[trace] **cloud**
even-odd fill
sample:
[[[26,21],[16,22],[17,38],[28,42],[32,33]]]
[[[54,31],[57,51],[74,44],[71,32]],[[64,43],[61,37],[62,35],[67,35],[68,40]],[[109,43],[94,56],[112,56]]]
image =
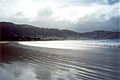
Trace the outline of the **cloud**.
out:
[[[111,5],[119,2],[119,0],[104,0],[106,3]]]
[[[26,23],[31,24],[36,26],[52,28],[67,29],[78,30],[78,26],[79,27],[79,31],[83,31],[83,26],[85,31],[89,30],[89,28],[93,29],[93,30],[98,28],[99,29],[101,28],[99,27],[100,25],[102,30],[104,28],[106,29],[109,27],[101,27],[107,24],[110,24],[109,21],[113,21],[111,23],[116,24],[119,22],[114,22],[113,18],[120,17],[119,4],[118,0],[67,0],[63,1],[59,0],[10,0],[12,1],[6,0],[0,0],[0,21],[10,21],[20,23]],[[111,24],[111,30],[113,26],[112,24]],[[116,25],[115,28],[119,26],[117,25]],[[103,25],[100,24],[102,23]],[[87,26],[88,25],[90,26]]]
[[[75,25],[77,26],[72,26],[74,27],[72,28],[76,27],[75,30],[76,28],[76,31],[80,32],[78,31],[83,32],[92,31],[96,30],[100,30],[113,31],[120,31],[119,23],[119,19],[120,17],[114,17],[112,18],[108,19],[110,20],[100,21],[94,21],[90,20],[92,21],[87,21],[86,23],[80,24],[81,23],[77,24]],[[93,28],[94,28],[94,29],[93,30]]]
[[[62,20],[67,20],[71,22],[78,22],[92,19],[97,20],[103,20],[108,19],[115,16],[119,16],[119,12],[118,11],[119,7],[117,6],[120,4],[111,5],[113,6],[107,5],[102,5],[92,4],[94,5],[82,6],[69,6],[61,9],[57,11],[57,10],[55,11],[53,17],[55,17],[57,21]]]

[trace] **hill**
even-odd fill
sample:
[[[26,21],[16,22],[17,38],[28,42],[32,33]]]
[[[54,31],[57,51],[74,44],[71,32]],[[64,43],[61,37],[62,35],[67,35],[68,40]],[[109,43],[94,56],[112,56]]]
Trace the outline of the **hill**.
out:
[[[120,38],[120,32],[103,31],[96,31],[90,32],[80,33],[68,30],[51,29],[47,28],[43,28],[35,27],[30,25],[22,24],[16,24],[8,22],[0,22],[0,40],[3,41],[22,41],[20,40],[26,41],[31,40],[29,41],[34,40],[68,40],[68,39],[72,40],[87,39],[116,39]]]

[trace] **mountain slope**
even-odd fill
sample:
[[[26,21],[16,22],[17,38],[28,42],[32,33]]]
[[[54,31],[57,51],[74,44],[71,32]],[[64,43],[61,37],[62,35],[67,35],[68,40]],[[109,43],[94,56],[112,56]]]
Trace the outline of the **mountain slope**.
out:
[[[82,33],[78,33],[73,31],[67,30],[52,29],[44,28],[40,28],[29,25],[25,25],[24,23],[24,25],[16,24],[8,22],[0,22],[0,40],[3,41],[12,41],[27,40],[57,40],[55,39],[59,40],[74,39],[115,39],[120,38],[120,32],[116,32],[104,31],[98,31],[90,32]]]
[[[116,39],[120,38],[120,32],[115,32],[107,31],[100,30],[96,31],[83,33],[82,32],[83,36],[90,38],[97,39]]]

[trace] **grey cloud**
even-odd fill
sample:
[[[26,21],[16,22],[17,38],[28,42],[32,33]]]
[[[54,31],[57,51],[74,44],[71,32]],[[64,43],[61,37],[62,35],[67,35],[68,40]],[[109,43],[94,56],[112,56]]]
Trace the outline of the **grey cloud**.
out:
[[[110,19],[105,21],[92,21],[92,20],[87,22],[83,24],[78,24],[80,23],[76,24],[76,25],[75,28],[76,26],[75,30],[77,31],[84,32],[90,31],[99,30],[114,31],[120,31],[119,23],[119,19],[120,17],[114,17]]]
[[[78,21],[78,23],[71,23],[70,21],[64,20],[60,21],[56,21],[52,18],[51,17],[54,13],[50,7],[47,7],[39,10],[35,18],[31,21],[28,19],[23,17],[23,16],[27,16],[28,15],[24,15],[24,12],[20,12],[17,8],[15,4],[15,3],[19,3],[17,2],[21,0],[10,0],[12,1],[4,0],[0,0],[0,9],[2,12],[0,14],[0,21],[7,21],[17,23],[28,24],[40,27],[53,28],[66,29],[73,30],[79,32],[92,31],[101,29],[99,30],[105,30],[118,31],[119,29],[119,18],[117,14],[117,16],[113,16],[106,20],[107,19],[104,19],[107,14],[108,16],[108,13],[104,14],[103,14],[99,16],[101,18],[95,18],[95,15],[97,14],[89,15],[83,18],[82,20],[87,20],[85,21]],[[89,4],[90,3],[101,3],[103,2],[104,4],[104,0],[98,0],[100,1],[96,0],[68,0],[64,1],[58,0],[53,0],[51,1],[55,1],[62,6],[65,5],[69,5],[73,6],[78,4],[81,3]],[[114,13],[115,12],[116,14],[115,9],[112,11]],[[5,5],[1,3],[5,3],[7,5]],[[38,0],[32,0],[35,1],[40,1]],[[12,15],[13,16],[8,16],[8,15]],[[46,0],[44,1],[48,1],[50,0]],[[8,2],[7,4],[4,2]],[[105,12],[103,11],[102,11],[103,13]],[[16,11],[17,10],[19,11]]]
[[[89,4],[97,3],[97,4],[105,4],[105,1],[104,0],[67,0],[67,1],[65,1],[66,2],[71,5],[72,4],[72,5],[89,5]],[[64,2],[64,1],[63,1]],[[69,2],[69,3],[68,2]]]
[[[14,14],[16,15],[14,16],[20,16],[20,17],[24,16],[22,12],[18,12]]]
[[[79,22],[75,24],[72,23],[68,21],[63,21],[65,20],[56,22],[52,21],[48,21],[48,22],[47,24],[44,20],[42,23],[42,19],[40,23],[40,21],[36,22],[38,21],[31,23],[37,26],[44,27],[52,28],[67,29],[79,32],[84,32],[98,30],[114,31],[120,31],[119,24],[119,17],[113,17],[108,20],[102,21],[95,21],[91,19],[91,21],[87,21],[83,23]]]
[[[120,17],[118,15],[117,17],[113,17],[108,20],[100,21],[94,21],[92,18],[90,22],[90,20],[83,23],[79,22],[75,24],[72,23],[68,21],[63,21],[65,20],[56,22],[52,20],[49,20],[39,19],[39,22],[38,20],[30,22],[28,20],[22,19],[15,19],[9,18],[11,19],[6,18],[5,20],[5,18],[2,20],[6,21],[15,22],[15,23],[28,24],[33,25],[37,27],[53,28],[63,29],[67,29],[79,32],[85,32],[97,30],[101,30],[114,31],[120,31],[119,21]]]
[[[119,0],[106,0],[109,2],[107,3],[111,5],[119,2]]]
[[[53,13],[51,9],[48,7],[49,8],[40,9],[38,13],[37,14],[38,18],[39,16],[46,17],[50,17],[52,14]]]

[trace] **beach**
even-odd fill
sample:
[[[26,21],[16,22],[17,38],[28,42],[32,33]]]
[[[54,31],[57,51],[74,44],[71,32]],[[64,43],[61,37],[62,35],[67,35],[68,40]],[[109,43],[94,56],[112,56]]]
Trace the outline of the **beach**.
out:
[[[120,58],[119,47],[115,48],[93,47],[86,47],[88,46],[82,47],[82,46],[78,49],[71,49],[71,47],[67,48],[49,48],[45,46],[46,47],[39,47],[24,45],[22,45],[17,42],[7,42],[9,43],[4,43],[0,44],[0,80],[119,80],[120,72]],[[55,45],[54,43],[53,47]]]

